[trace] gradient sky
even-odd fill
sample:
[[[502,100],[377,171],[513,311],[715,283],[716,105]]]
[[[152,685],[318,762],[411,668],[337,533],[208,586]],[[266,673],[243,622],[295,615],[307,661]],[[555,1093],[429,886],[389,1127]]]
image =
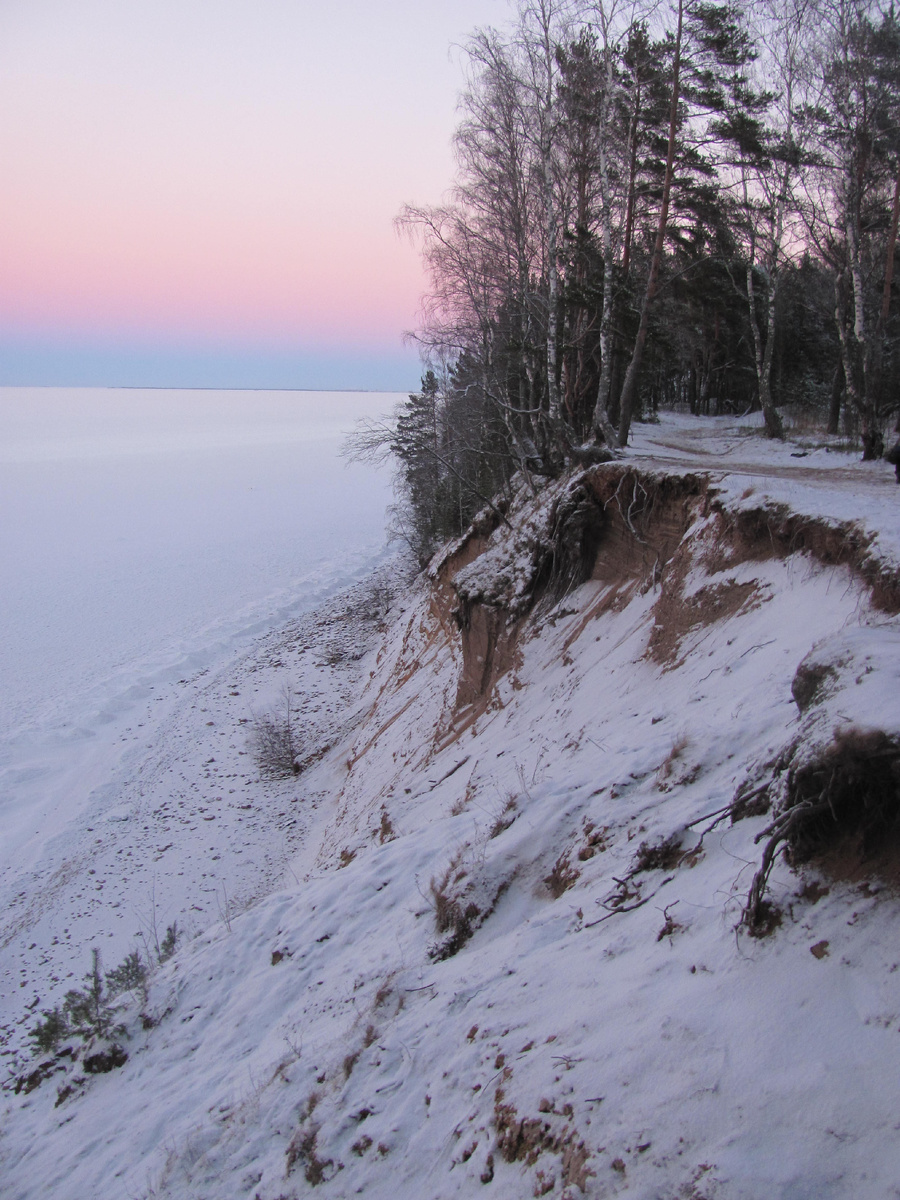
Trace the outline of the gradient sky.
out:
[[[402,344],[401,332],[414,326],[424,281],[416,249],[394,232],[393,219],[404,202],[437,202],[452,180],[450,141],[463,74],[457,45],[476,25],[506,25],[511,11],[504,0],[40,0],[0,1],[0,384],[53,384],[407,389],[419,380],[418,353]]]

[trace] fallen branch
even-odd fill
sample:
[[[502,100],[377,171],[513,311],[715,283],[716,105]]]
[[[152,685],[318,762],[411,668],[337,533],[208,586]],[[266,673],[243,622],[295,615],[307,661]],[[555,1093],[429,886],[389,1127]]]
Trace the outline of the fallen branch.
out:
[[[648,896],[632,905],[613,909],[594,921],[585,924],[583,928],[591,928],[614,916],[619,914],[633,911],[648,903],[652,896]]]

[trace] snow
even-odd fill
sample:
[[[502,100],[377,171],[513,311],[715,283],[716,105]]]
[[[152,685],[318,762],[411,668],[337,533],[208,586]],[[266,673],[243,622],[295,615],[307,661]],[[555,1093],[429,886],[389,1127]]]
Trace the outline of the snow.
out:
[[[337,393],[192,392],[6,388],[0,394],[0,571],[4,580],[0,707],[0,938],[6,947],[0,969],[0,1023],[19,1010],[34,973],[20,958],[37,939],[55,975],[81,977],[81,938],[111,937],[110,958],[151,903],[155,878],[172,914],[205,903],[172,884],[183,864],[161,867],[168,826],[145,814],[157,793],[174,808],[197,785],[193,761],[182,779],[174,764],[209,705],[225,718],[217,693],[241,677],[231,664],[268,629],[283,632],[286,623],[373,568],[385,555],[384,512],[391,495],[389,474],[360,466],[348,472],[339,454],[342,438],[358,417],[391,409],[396,396]],[[230,744],[247,740],[234,735],[257,701],[256,685],[227,700]],[[235,883],[243,893],[277,869],[254,862]],[[205,793],[228,795],[216,766],[198,770]],[[131,883],[109,868],[127,857],[143,868]],[[167,855],[196,856],[202,848],[183,836]],[[57,943],[69,943],[68,956],[58,959]],[[206,838],[201,853],[219,855]],[[284,855],[283,839],[268,854]],[[88,899],[84,873],[93,871]]]
[[[457,711],[460,634],[425,578],[383,613],[384,588],[361,583],[323,610],[273,630],[221,667],[187,678],[151,753],[122,763],[121,796],[91,857],[29,901],[44,905],[16,962],[28,973],[14,1035],[35,1019],[22,1013],[33,988],[50,1004],[47,938],[71,917],[80,885],[84,910],[65,962],[78,978],[120,911],[86,899],[89,877],[125,907],[150,884],[154,867],[124,868],[128,850],[172,841],[156,868],[165,921],[189,893],[206,906],[174,959],[154,973],[147,1009],[157,1024],[146,1030],[126,1003],[128,1063],[109,1074],[87,1078],[68,1062],[32,1091],[3,1092],[0,1187],[4,1197],[298,1198],[314,1183],[323,1197],[611,1196],[797,1200],[900,1195],[895,1109],[900,1052],[900,964],[894,951],[898,901],[891,885],[775,865],[769,888],[783,920],[769,937],[752,938],[738,924],[768,818],[716,821],[742,784],[769,776],[779,755],[814,718],[823,740],[842,717],[897,729],[898,618],[877,608],[859,572],[800,551],[712,565],[713,521],[699,514],[683,539],[686,598],[730,581],[753,588],[745,602],[682,628],[675,653],[660,661],[651,651],[660,580],[589,580],[554,606],[537,606],[521,629],[512,663],[483,704]],[[852,521],[882,564],[900,563],[900,497],[889,468],[830,451],[815,468],[730,422],[668,417],[638,429],[630,466],[710,472],[713,502],[728,512],[751,502],[841,526]],[[262,782],[246,760],[237,727],[249,693],[270,705],[286,675],[304,699],[311,739],[332,747],[296,781]],[[431,885],[477,908],[470,939],[454,954],[441,958]],[[520,540],[501,525],[484,556],[520,596]],[[803,715],[790,691],[799,664],[837,664]],[[638,869],[642,849],[679,838],[677,861]],[[254,884],[241,859],[271,859]],[[467,577],[492,594],[485,561]],[[545,528],[540,501],[521,518]],[[109,945],[127,949],[126,920]],[[56,1105],[63,1082],[76,1090]]]

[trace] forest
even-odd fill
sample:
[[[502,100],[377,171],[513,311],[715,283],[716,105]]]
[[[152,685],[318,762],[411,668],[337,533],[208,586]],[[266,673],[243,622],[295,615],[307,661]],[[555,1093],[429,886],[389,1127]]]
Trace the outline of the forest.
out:
[[[869,0],[673,0],[669,6],[625,0],[522,0],[510,29],[478,29],[465,45],[466,81],[455,138],[457,176],[444,204],[404,209],[397,224],[420,244],[430,282],[415,337],[428,367],[420,388],[388,422],[358,430],[351,452],[365,457],[390,452],[400,465],[401,496],[395,511],[397,530],[424,562],[439,541],[455,534],[518,472],[543,476],[627,445],[632,424],[671,406],[699,415],[761,410],[767,435],[783,437],[785,408],[861,444],[864,458],[879,458],[898,410],[898,321],[893,272],[900,206],[900,27],[893,11]]]

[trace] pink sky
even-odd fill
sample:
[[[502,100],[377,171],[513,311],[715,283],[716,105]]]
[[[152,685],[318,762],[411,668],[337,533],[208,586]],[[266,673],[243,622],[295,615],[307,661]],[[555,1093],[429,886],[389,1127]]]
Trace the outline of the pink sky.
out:
[[[424,283],[416,251],[392,229],[402,203],[438,201],[452,179],[451,137],[462,76],[459,54],[449,50],[477,25],[506,23],[510,12],[505,0],[334,0],[327,5],[284,0],[6,0],[0,9],[0,153],[4,174],[0,208],[0,382],[67,382],[40,378],[43,360],[64,373],[65,346],[76,347],[71,382],[103,382],[77,378],[86,352],[100,373],[104,346],[116,345],[121,375],[123,346],[140,345],[142,356],[195,346],[207,356],[225,345],[231,355],[272,353],[300,360],[308,352],[392,361],[403,376],[417,372],[416,352],[402,348],[401,333],[414,325]]]

